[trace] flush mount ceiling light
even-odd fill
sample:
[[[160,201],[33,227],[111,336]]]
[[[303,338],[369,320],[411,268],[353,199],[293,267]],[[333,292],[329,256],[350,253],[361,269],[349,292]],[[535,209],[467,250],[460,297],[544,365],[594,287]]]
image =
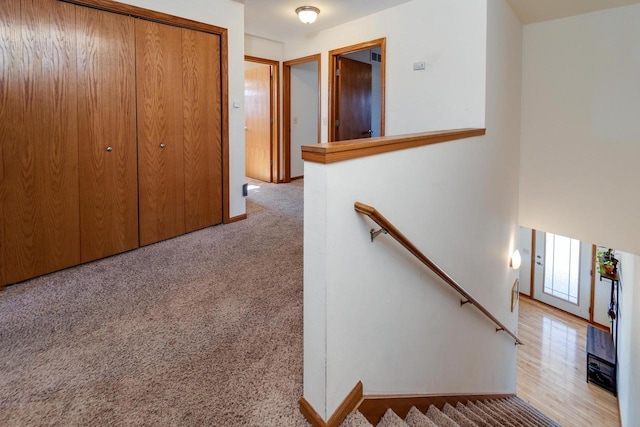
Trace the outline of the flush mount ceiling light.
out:
[[[311,6],[300,6],[295,11],[299,18],[303,23],[308,24],[313,23],[317,19],[317,15],[321,12],[318,8]]]

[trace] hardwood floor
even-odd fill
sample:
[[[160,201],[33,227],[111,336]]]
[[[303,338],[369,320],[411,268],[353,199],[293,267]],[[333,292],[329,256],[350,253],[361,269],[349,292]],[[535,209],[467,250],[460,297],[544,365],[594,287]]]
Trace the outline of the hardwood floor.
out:
[[[620,426],[617,398],[611,393],[591,383],[586,383],[586,321],[527,298],[521,298],[519,305],[519,336],[526,345],[518,347],[517,385],[517,396],[530,403],[565,427],[601,426],[606,427]]]

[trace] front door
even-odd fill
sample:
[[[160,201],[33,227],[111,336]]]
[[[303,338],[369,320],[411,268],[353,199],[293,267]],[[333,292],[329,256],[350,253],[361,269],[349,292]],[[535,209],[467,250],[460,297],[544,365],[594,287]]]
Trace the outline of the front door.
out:
[[[535,244],[534,293],[533,298],[550,305],[585,319],[589,321],[590,292],[591,284],[591,255],[592,245],[581,242],[577,240],[551,233],[535,231]]]
[[[372,65],[343,57],[339,57],[338,98],[336,132],[336,141],[364,138],[370,137],[372,132],[371,125],[372,71]]]

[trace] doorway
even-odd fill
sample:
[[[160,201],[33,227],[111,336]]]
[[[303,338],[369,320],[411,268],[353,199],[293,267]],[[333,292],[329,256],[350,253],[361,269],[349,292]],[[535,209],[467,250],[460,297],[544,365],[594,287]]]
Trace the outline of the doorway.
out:
[[[267,182],[279,182],[279,123],[278,116],[279,106],[278,97],[279,89],[278,80],[279,62],[261,58],[245,56],[245,89],[244,93],[245,117],[245,176]]]
[[[289,182],[293,179],[303,178],[304,173],[304,166],[301,155],[301,146],[320,143],[320,64],[321,56],[318,54],[289,61],[283,62],[284,102],[283,112],[284,122],[284,182]]]
[[[329,142],[380,136],[384,136],[385,81],[386,39],[382,38],[330,51],[329,56],[330,73],[329,86]]]
[[[533,298],[540,301],[587,320],[590,319],[591,272],[592,264],[591,254],[593,245],[584,243],[578,240],[556,234],[535,230],[535,243],[533,279]]]

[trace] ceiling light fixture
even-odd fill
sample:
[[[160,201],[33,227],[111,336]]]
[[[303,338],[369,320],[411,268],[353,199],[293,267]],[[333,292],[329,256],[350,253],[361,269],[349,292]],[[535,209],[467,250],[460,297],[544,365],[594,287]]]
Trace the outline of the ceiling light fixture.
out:
[[[303,23],[308,24],[315,22],[320,11],[318,8],[311,6],[300,6],[295,11],[299,18]]]

